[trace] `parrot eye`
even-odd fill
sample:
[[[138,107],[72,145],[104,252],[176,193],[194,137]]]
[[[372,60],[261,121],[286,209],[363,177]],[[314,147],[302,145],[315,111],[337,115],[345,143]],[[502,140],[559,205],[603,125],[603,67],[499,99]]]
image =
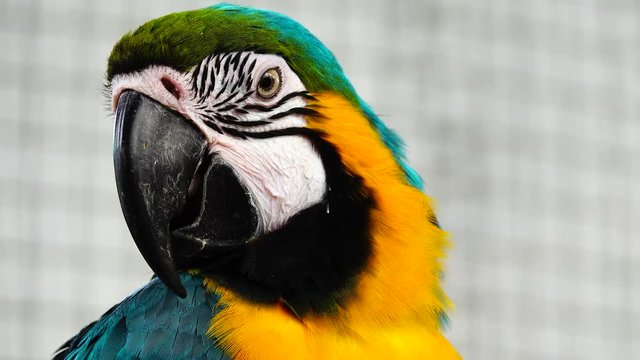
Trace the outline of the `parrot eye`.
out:
[[[274,97],[278,93],[280,89],[282,84],[281,77],[281,71],[278,67],[274,67],[267,70],[262,74],[258,82],[257,87],[257,93],[261,98],[265,99],[269,99]]]

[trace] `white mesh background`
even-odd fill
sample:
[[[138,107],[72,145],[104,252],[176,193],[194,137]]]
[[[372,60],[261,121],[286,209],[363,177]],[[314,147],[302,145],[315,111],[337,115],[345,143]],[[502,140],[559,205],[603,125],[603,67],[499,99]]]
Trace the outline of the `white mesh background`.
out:
[[[303,23],[333,50],[363,98],[406,139],[412,164],[426,180],[429,192],[437,199],[440,221],[451,232],[454,244],[447,263],[446,287],[457,305],[448,336],[467,359],[640,359],[640,80],[640,4],[632,0],[567,0],[477,1],[473,0],[333,1],[246,1],[242,3],[284,12]],[[150,1],[0,0],[0,359],[45,359],[56,347],[144,282],[152,275],[127,233],[115,191],[111,158],[112,122],[100,92],[107,57],[114,42],[125,32],[147,20],[169,12],[205,6],[210,2],[157,0]]]

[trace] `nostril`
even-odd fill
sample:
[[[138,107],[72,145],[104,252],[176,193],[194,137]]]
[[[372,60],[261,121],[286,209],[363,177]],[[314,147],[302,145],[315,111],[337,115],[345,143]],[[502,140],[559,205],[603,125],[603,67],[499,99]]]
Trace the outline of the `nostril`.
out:
[[[165,89],[170,93],[177,99],[179,100],[180,98],[180,93],[176,85],[172,79],[166,77],[162,77],[164,78],[161,78],[161,82]]]

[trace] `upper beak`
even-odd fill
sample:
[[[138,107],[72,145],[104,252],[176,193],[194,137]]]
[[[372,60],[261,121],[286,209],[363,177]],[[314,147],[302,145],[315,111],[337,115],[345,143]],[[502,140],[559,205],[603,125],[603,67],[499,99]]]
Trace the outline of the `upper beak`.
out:
[[[192,122],[145,95],[128,89],[120,96],[117,107],[114,140],[114,159],[117,189],[125,219],[135,242],[146,261],[157,276],[180,297],[186,297],[186,292],[178,275],[178,270],[199,267],[209,263],[216,249],[233,247],[248,242],[257,231],[258,225],[257,211],[249,193],[231,168],[215,155],[208,155],[206,138]]]
[[[186,204],[189,187],[198,164],[203,155],[206,145],[206,139],[192,124],[176,113],[169,110],[150,98],[137,92],[128,90],[120,96],[116,113],[116,121],[114,137],[114,161],[117,187],[122,209],[127,223],[138,248],[149,265],[156,275],[179,296],[186,297],[186,291],[182,285],[176,270],[170,234],[170,223]]]

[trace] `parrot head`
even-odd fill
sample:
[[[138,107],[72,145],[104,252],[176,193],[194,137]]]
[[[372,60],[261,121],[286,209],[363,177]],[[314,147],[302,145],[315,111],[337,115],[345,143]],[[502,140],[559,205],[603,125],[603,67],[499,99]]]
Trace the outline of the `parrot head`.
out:
[[[355,92],[334,56],[321,42],[297,22],[273,12],[224,4],[198,10],[172,14],[151,21],[124,36],[114,47],[108,61],[107,80],[112,107],[115,112],[114,159],[118,192],[126,222],[139,249],[154,273],[179,296],[187,295],[178,275],[182,271],[196,271],[251,301],[284,303],[299,317],[311,310],[319,314],[338,307],[366,273],[393,272],[386,281],[402,281],[403,273],[412,274],[414,264],[402,265],[403,252],[393,250],[402,243],[427,243],[440,230],[428,202],[420,190],[420,180],[404,161],[399,138],[381,122]],[[417,251],[405,250],[425,261],[440,256],[441,235],[437,240]],[[386,236],[393,238],[394,226],[406,226],[423,239],[379,240]],[[432,265],[420,271],[437,294],[438,265]],[[380,262],[381,256],[393,257],[394,264]],[[416,205],[402,205],[407,198],[416,199]]]

